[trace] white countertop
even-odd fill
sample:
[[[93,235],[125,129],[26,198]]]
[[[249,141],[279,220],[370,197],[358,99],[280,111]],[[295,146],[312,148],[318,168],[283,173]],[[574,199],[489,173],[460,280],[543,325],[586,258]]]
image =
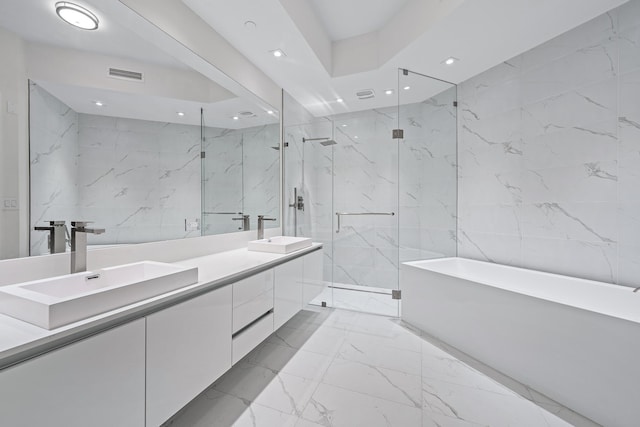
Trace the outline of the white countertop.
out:
[[[147,315],[151,312],[236,281],[245,277],[270,268],[289,260],[319,249],[322,245],[315,242],[311,247],[285,254],[277,254],[253,251],[249,251],[245,248],[232,250],[180,261],[173,264],[191,267],[198,267],[199,281],[195,284],[158,296],[51,330],[44,329],[8,316],[0,314],[0,369],[25,359],[61,346],[119,324]]]

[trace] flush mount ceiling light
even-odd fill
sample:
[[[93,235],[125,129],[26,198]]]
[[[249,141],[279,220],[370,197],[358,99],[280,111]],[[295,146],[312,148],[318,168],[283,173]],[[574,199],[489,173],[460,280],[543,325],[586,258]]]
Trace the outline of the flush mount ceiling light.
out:
[[[385,89],[385,94],[388,95],[392,95],[394,91],[391,89],[387,89],[386,91]]]
[[[98,27],[99,21],[95,14],[83,7],[73,3],[67,2],[57,2],[55,5],[56,12],[59,17],[66,22],[76,27],[87,30],[96,30]]]
[[[402,88],[405,90],[410,90],[410,86],[406,86]]]
[[[270,51],[274,57],[279,58],[285,57],[286,55],[283,50],[279,49],[275,49],[275,50]]]
[[[445,60],[442,62],[446,65],[451,65],[460,60],[454,57],[450,57]]]

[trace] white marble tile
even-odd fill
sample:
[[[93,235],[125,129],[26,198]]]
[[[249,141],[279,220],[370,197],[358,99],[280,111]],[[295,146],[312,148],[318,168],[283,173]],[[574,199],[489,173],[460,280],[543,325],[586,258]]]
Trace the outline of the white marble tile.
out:
[[[275,372],[280,372],[311,380],[318,381],[322,376],[330,364],[332,359],[330,357],[317,353],[274,344],[270,342],[267,342],[262,344],[245,357],[244,361],[250,364],[261,366]]]
[[[321,328],[317,325],[308,323],[294,327],[290,327],[286,324],[273,333],[267,340],[267,342],[291,348],[304,350],[329,356],[334,356],[342,346],[347,334],[346,330],[334,328]]]
[[[213,388],[220,392],[235,396],[246,401],[250,401],[288,414],[300,415],[318,385],[317,382],[297,376],[280,372],[276,373],[268,368],[241,362],[231,371],[214,384]]]
[[[444,415],[454,419],[475,423],[480,425],[501,426],[535,427],[546,426],[545,418],[542,411],[539,407],[519,396],[494,393],[450,383],[434,380],[424,380],[423,385],[423,394],[425,414],[431,413]]]
[[[322,383],[337,386],[342,388],[410,406],[421,407],[420,399],[421,395],[420,387],[421,377],[373,365],[336,358],[332,363],[322,379]]]
[[[422,372],[421,357],[421,353],[414,351],[400,348],[393,346],[393,341],[383,337],[376,337],[369,334],[364,334],[351,332],[343,343],[338,352],[335,358],[353,361],[369,365],[402,372],[407,374],[419,376]]]
[[[370,427],[407,426],[419,426],[421,422],[421,410],[417,408],[383,400],[363,394],[324,384],[320,384],[303,413],[302,418],[324,426],[343,427],[366,426]]]
[[[462,257],[492,262],[509,265],[518,265],[521,261],[521,253],[522,237],[519,235],[514,235],[465,231],[462,227],[458,234],[459,243],[458,246],[458,255]]]
[[[250,427],[271,427],[275,426],[290,427],[294,426],[297,421],[297,417],[233,396],[213,390],[209,390],[193,402],[183,411],[163,425],[163,427]]]

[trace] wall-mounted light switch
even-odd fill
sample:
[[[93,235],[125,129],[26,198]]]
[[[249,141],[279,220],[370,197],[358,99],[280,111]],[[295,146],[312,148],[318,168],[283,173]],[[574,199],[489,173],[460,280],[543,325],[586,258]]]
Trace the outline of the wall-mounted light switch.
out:
[[[13,211],[18,210],[19,206],[18,205],[18,200],[15,198],[3,198],[1,208],[2,206],[2,210],[7,211]]]

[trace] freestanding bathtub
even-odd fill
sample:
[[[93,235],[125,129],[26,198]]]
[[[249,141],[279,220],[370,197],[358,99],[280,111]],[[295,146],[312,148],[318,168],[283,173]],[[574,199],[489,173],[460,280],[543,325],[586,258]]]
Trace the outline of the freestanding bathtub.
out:
[[[640,292],[632,293],[632,288],[461,258],[446,258],[434,260],[408,262],[401,265],[402,319],[488,365],[606,427],[627,426],[640,427]]]

